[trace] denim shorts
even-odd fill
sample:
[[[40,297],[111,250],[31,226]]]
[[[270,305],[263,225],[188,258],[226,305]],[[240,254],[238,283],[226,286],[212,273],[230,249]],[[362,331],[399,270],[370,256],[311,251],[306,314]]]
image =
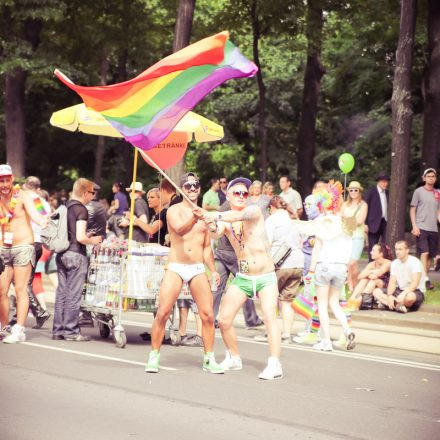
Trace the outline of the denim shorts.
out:
[[[329,263],[320,262],[316,265],[315,274],[315,286],[328,286],[340,289],[344,286],[347,278],[347,265],[343,263]]]

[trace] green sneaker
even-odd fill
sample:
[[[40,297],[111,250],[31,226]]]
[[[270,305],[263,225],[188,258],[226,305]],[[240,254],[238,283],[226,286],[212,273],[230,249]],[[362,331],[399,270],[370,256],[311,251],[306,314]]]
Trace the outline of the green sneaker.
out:
[[[149,355],[147,363],[145,368],[145,372],[150,373],[158,373],[159,371],[160,353],[156,350],[152,350]]]
[[[204,355],[203,364],[203,370],[214,374],[224,374],[224,370],[215,360],[214,353],[207,353]]]

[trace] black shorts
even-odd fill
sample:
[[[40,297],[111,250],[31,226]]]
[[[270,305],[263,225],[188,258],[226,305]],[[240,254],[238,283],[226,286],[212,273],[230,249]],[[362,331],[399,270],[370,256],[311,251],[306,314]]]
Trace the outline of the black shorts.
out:
[[[428,231],[424,230],[420,230],[420,235],[416,239],[417,250],[421,254],[425,253],[429,253],[429,258],[433,258],[437,255],[438,245],[438,232]]]
[[[424,300],[424,294],[418,289],[417,288],[414,292],[416,299],[412,306],[408,307],[408,311],[417,311],[420,307]],[[401,289],[397,288],[396,289],[393,294],[393,296],[397,297],[402,291]]]

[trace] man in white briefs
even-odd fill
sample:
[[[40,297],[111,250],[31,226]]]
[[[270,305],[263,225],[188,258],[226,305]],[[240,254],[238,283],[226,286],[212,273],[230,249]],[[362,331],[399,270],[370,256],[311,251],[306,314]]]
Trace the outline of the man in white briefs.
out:
[[[216,374],[223,374],[224,370],[215,360],[213,349],[215,335],[213,305],[213,298],[210,286],[205,270],[205,262],[218,284],[219,276],[215,269],[214,260],[207,226],[201,219],[203,211],[197,207],[197,200],[200,194],[200,183],[195,173],[186,173],[181,178],[181,188],[191,201],[186,200],[169,207],[167,214],[167,222],[170,239],[170,252],[168,258],[168,269],[165,274],[160,288],[159,299],[159,307],[152,327],[151,340],[151,351],[149,355],[145,371],[149,373],[157,373],[159,369],[160,355],[159,351],[165,334],[165,325],[182,288],[183,282],[188,282],[193,297],[197,305],[202,324],[202,336],[205,352],[203,360],[203,370]]]

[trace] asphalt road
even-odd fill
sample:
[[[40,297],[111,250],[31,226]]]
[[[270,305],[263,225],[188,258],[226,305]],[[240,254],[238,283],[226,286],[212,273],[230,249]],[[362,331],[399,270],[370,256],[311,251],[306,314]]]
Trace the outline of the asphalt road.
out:
[[[112,341],[99,339],[97,329],[86,329],[82,332],[95,338],[89,343],[79,343],[50,340],[50,326],[40,330],[29,330],[27,343],[14,345],[0,344],[0,440],[153,439],[238,439],[266,440],[277,439],[440,439],[440,356],[359,345],[354,352],[336,351],[332,353],[322,353],[298,346],[285,346],[282,355],[284,379],[274,381],[260,381],[257,376],[265,365],[268,353],[267,345],[254,342],[251,338],[255,333],[243,329],[239,331],[244,370],[220,375],[205,373],[201,370],[202,352],[200,348],[162,346],[162,369],[159,374],[146,374],[143,369],[149,347],[137,334],[145,329],[145,317],[128,315],[124,324],[129,337],[126,349],[117,349]],[[222,360],[223,346],[219,336],[216,340],[217,359]]]

